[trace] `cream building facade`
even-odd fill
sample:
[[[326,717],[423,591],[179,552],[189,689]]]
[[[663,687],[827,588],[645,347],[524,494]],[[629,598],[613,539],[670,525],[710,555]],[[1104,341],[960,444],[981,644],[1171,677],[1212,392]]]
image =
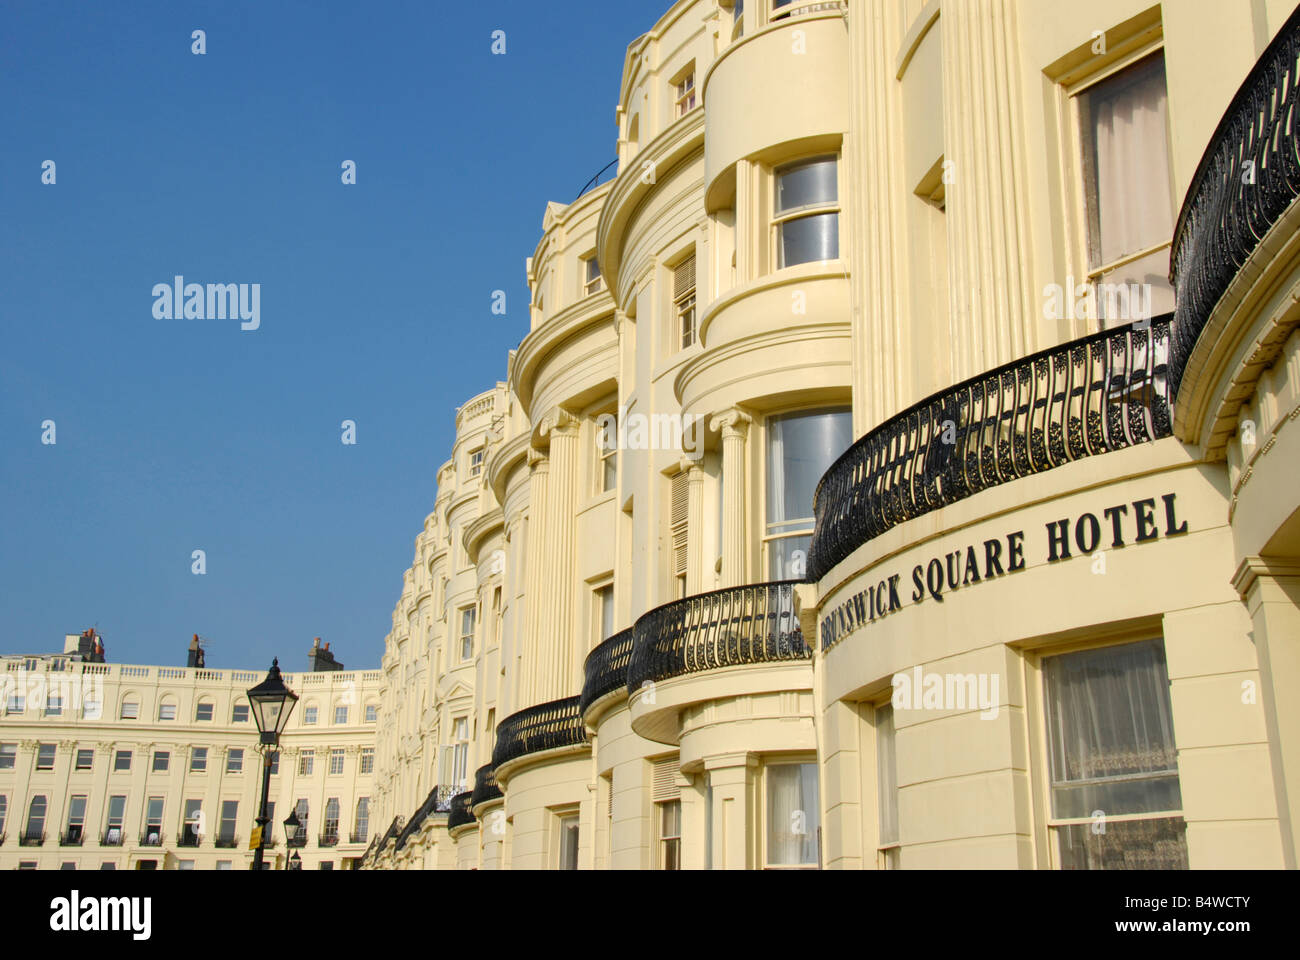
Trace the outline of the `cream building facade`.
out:
[[[1292,0],[1057,3],[1005,0],[857,0],[814,2],[680,0],[627,49],[616,117],[618,174],[567,205],[550,203],[528,270],[531,330],[507,361],[507,381],[466,404],[386,642],[376,790],[377,835],[364,863],[375,868],[466,869],[1295,867],[1300,719],[1284,694],[1300,677],[1300,445],[1286,428],[1300,414],[1299,161],[1294,124],[1300,25]]]
[[[0,657],[0,869],[249,869],[254,858],[249,842],[261,797],[263,759],[246,692],[265,678],[267,672],[89,662],[71,652],[58,655]],[[349,869],[359,861],[372,839],[375,749],[381,676],[378,671],[319,671],[283,674],[284,683],[300,697],[272,764],[270,783],[271,822],[265,858],[270,869],[282,869],[295,852],[303,869]],[[295,809],[304,825],[291,847],[287,842],[282,822]],[[64,649],[75,650],[75,635]]]

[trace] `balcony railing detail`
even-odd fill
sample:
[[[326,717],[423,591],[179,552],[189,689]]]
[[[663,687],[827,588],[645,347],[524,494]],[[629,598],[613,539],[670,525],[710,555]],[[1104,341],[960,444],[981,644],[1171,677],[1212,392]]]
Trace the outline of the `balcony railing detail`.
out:
[[[162,838],[160,829],[154,829],[145,831],[140,837],[140,845],[145,846],[162,846]]]
[[[580,700],[580,709],[584,714],[591,704],[609,693],[627,687],[627,669],[630,661],[635,639],[634,628],[628,628],[610,637],[594,648],[587,657],[584,666],[584,684]]]
[[[84,835],[82,829],[74,826],[67,829],[60,837],[60,846],[82,846],[84,842]]]
[[[470,802],[471,807],[496,799],[504,796],[496,781],[492,764],[490,763],[478,769],[475,775],[475,783]]]
[[[24,847],[43,846],[45,839],[45,832],[38,833],[24,832],[19,836],[19,845]]]
[[[1170,399],[1166,375],[1171,319],[1167,317],[1117,327],[1017,360],[922,400],[856,441],[823,475],[814,498],[815,530],[809,557],[809,578],[818,580],[858,547],[898,525],[986,489],[1096,455],[1172,435]]]
[[[579,706],[579,697],[575,696],[534,706],[509,716],[498,726],[496,747],[493,752],[492,765],[495,770],[508,761],[540,751],[586,743],[586,735]]]
[[[122,832],[120,827],[109,827],[105,832],[101,839],[101,846],[121,846],[123,842]]]
[[[452,797],[459,792],[458,788],[440,785],[434,787],[410,819],[397,835],[395,850],[401,850],[408,840],[420,827],[422,823],[428,816],[449,813]]]
[[[230,836],[228,837],[218,837],[215,841],[214,845],[216,848],[233,849],[237,847],[239,842],[237,837]]]
[[[1171,392],[1176,397],[1188,359],[1212,311],[1265,235],[1300,193],[1300,140],[1297,136],[1297,99],[1300,95],[1300,7],[1277,34],[1236,93],[1208,145],[1190,185],[1174,232],[1171,256],[1171,277],[1177,297],[1170,365]]]
[[[453,829],[459,826],[476,823],[476,821],[471,809],[472,792],[463,792],[452,798],[450,811],[448,815],[447,825],[448,829]]]
[[[323,834],[318,837],[318,846],[323,847],[333,847],[338,845],[339,841],[339,835],[336,830],[335,832],[328,832]]]
[[[634,627],[635,639],[627,670],[627,686],[630,695],[647,683],[722,667],[806,659],[811,655],[795,615],[793,590],[796,581],[781,581],[729,588],[684,598],[651,610],[638,619]]]

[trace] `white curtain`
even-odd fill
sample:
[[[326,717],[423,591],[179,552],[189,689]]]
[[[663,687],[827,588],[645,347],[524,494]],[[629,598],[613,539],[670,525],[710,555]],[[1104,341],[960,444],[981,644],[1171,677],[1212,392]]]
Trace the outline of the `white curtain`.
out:
[[[1049,716],[1050,754],[1054,815],[1061,818],[1089,817],[1098,809],[1111,816],[1179,809],[1181,802],[1163,641],[1158,639],[1049,658],[1045,662],[1046,692]]]
[[[1095,177],[1091,265],[1095,268],[1170,239],[1173,227],[1166,116],[1167,100],[1163,54],[1159,54],[1099,84],[1084,94],[1085,141],[1090,149],[1090,174]]]
[[[893,707],[887,704],[876,711],[876,727],[879,817],[879,842],[881,846],[895,843],[899,840],[896,749],[896,737]]]
[[[818,863],[818,843],[819,821],[817,786],[817,770],[815,764],[782,764],[769,766],[767,770],[767,863],[774,865],[805,865]]]

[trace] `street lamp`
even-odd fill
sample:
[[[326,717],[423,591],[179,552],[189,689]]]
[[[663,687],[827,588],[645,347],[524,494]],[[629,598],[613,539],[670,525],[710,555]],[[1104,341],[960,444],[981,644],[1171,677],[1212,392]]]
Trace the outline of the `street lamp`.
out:
[[[296,850],[295,850],[289,860],[287,870],[301,871],[302,867],[301,859]]]
[[[259,744],[263,754],[263,778],[260,810],[256,821],[260,828],[259,842],[254,855],[253,870],[263,870],[267,829],[270,819],[268,815],[269,781],[272,753],[278,748],[279,740],[298,697],[282,681],[277,658],[275,658],[266,679],[261,683],[247,691],[253,715],[260,734]]]
[[[291,847],[301,826],[301,822],[298,818],[295,807],[283,822],[286,838],[286,844]]]

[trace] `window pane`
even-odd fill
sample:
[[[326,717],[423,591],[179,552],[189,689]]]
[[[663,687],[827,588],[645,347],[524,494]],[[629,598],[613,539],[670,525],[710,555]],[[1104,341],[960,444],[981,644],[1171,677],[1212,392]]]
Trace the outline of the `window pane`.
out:
[[[578,817],[562,817],[560,827],[560,860],[559,867],[563,870],[578,870],[579,831],[580,822]]]
[[[774,865],[816,865],[818,861],[818,837],[819,818],[816,764],[782,764],[767,766],[767,863]]]
[[[1059,846],[1062,869],[1100,869],[1185,870],[1189,868],[1185,834],[1185,821],[1180,817],[1128,821],[1107,821],[1104,833],[1094,829],[1093,824],[1081,824],[1058,828],[1060,836]]]
[[[879,842],[882,847],[899,841],[897,793],[896,746],[893,706],[885,705],[876,711],[876,728],[879,818]]]
[[[780,225],[779,254],[779,267],[786,267],[804,263],[836,259],[839,255],[838,239],[839,227],[839,213],[828,213],[789,220]]]
[[[820,410],[768,418],[767,435],[766,519],[768,536],[806,531],[810,533],[813,527],[812,504],[817,484],[828,468],[852,442],[851,414],[845,410]],[[803,576],[810,536],[785,538],[769,542],[769,576],[773,579],[797,579]]]
[[[837,191],[836,160],[832,158],[822,158],[778,170],[776,210],[777,214],[806,206],[837,202]]]
[[[1163,640],[1154,640],[1045,658],[1044,669],[1048,715],[1049,754],[1054,816],[1064,819],[1094,816],[1094,811],[1104,811],[1107,817],[1181,809],[1181,800]]]

